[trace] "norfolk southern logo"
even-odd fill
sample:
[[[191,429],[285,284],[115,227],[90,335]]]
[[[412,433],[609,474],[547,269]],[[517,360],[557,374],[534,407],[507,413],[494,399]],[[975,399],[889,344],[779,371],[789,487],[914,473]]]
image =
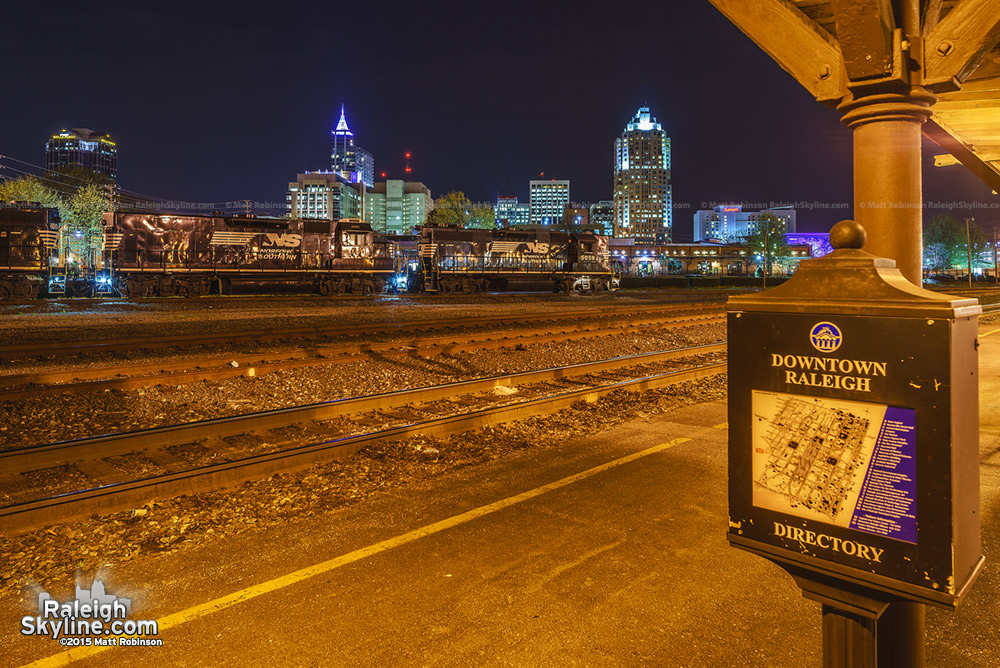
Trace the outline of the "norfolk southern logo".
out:
[[[488,243],[487,254],[514,254],[519,253],[537,255],[544,255],[550,252],[550,244],[546,242],[499,241],[493,241]]]
[[[263,238],[261,246],[267,248],[298,248],[301,244],[302,236],[298,234],[266,233]]]
[[[838,349],[842,342],[842,334],[838,327],[832,323],[828,322],[820,322],[815,325],[810,332],[810,340],[813,346],[819,351],[823,353],[829,353]]]

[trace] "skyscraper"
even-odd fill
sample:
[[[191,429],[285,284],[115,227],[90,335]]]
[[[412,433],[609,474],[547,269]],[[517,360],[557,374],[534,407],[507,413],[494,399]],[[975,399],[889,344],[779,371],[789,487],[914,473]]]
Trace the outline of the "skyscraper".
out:
[[[46,143],[46,169],[52,171],[62,167],[80,167],[113,179],[117,178],[117,146],[107,133],[99,132],[86,128],[72,128],[68,130],[64,128],[58,135],[53,135]]]
[[[363,182],[368,189],[374,186],[374,163],[372,155],[367,151],[355,145],[354,136],[347,123],[343,104],[340,117],[335,129],[331,131],[331,171],[341,174],[346,179],[352,182]]]
[[[561,224],[565,207],[569,204],[570,196],[570,180],[553,180],[533,180],[529,181],[530,225],[556,225]]]
[[[632,237],[649,242],[670,243],[672,235],[672,200],[670,138],[651,115],[648,107],[641,107],[615,143],[614,192],[613,196],[615,215],[614,237]]]

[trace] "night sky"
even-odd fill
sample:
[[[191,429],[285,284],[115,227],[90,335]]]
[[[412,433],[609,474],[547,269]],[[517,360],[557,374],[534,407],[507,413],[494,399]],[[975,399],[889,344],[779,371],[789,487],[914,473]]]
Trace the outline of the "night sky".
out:
[[[374,154],[376,172],[403,179],[404,152],[413,152],[413,179],[423,181],[435,196],[461,189],[473,200],[491,201],[509,186],[525,202],[531,178],[569,178],[573,201],[611,199],[614,140],[639,107],[646,103],[672,139],[675,240],[690,240],[692,211],[714,202],[775,203],[851,201],[851,136],[834,111],[822,106],[706,1],[653,3],[164,3],[22,3],[5,9],[1,80],[5,93],[0,154],[43,166],[45,139],[65,126],[109,131],[118,144],[120,187],[168,201],[219,202],[247,199],[283,206],[286,184],[302,171],[329,168],[329,134],[344,103],[357,144]],[[961,167],[933,168],[934,144],[925,147],[925,200],[998,202],[987,187]],[[799,230],[825,231],[850,210],[799,208]],[[1000,218],[1000,212],[972,212],[983,225]]]

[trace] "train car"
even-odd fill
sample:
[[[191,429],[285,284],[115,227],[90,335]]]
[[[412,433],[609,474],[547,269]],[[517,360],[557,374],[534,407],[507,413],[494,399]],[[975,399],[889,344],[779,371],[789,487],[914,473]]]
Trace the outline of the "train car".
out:
[[[43,207],[35,202],[17,202],[0,205],[0,300],[34,298],[45,292],[52,266],[57,260],[60,216],[57,209]]]
[[[389,244],[376,241],[369,223],[358,220],[277,219],[248,216],[192,216],[117,212],[104,217],[105,240],[103,264],[109,268],[116,291],[126,297],[169,296],[196,296],[208,293],[315,292],[324,295],[348,293],[373,294],[382,292],[394,273],[394,261]]]
[[[618,276],[611,261],[606,238],[592,233],[571,233],[547,230],[467,229],[454,226],[425,226],[420,230],[419,249],[421,271],[417,283],[422,290],[444,294],[462,292],[503,291],[514,281],[548,281],[555,292],[617,290]]]

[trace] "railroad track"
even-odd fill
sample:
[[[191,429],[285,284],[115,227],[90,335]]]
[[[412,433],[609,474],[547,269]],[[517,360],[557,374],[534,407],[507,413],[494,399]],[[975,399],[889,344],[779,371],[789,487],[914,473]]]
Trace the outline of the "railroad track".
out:
[[[360,326],[356,324],[327,327],[305,327],[259,330],[236,333],[201,333],[152,337],[148,336],[74,342],[47,342],[5,345],[0,348],[0,359],[7,361],[23,359],[50,358],[143,350],[152,350],[214,346],[225,344],[351,336],[370,336],[406,332],[442,331],[449,329],[480,329],[486,326],[496,327],[525,325],[535,323],[568,323],[580,320],[610,318],[634,313],[639,310],[646,314],[689,311],[694,312],[721,311],[723,302],[702,302],[608,309],[596,309],[526,314],[517,316],[505,315],[420,320],[400,323],[374,324]]]
[[[515,333],[489,333],[415,338],[380,342],[308,347],[282,352],[192,357],[183,360],[67,369],[55,371],[0,375],[0,401],[64,392],[99,391],[106,389],[131,389],[159,384],[178,385],[208,380],[217,381],[239,376],[255,376],[281,370],[327,364],[352,362],[374,357],[413,356],[428,357],[441,354],[592,338],[720,323],[724,321],[722,315],[703,315],[697,313],[635,318],[610,326],[578,325],[568,332],[565,324],[548,326]]]
[[[712,361],[690,369],[666,371],[661,366],[683,358],[715,356],[725,352],[725,342],[401,391],[152,429],[73,440],[0,453],[0,470],[10,472],[0,477],[0,497],[7,505],[0,507],[0,532],[11,534],[77,518],[128,510],[158,499],[199,492],[221,490],[277,473],[290,472],[350,455],[371,443],[423,435],[447,435],[527,417],[555,412],[582,400],[590,402],[617,390],[641,391],[724,373],[726,364]],[[57,472],[64,476],[60,484],[39,483],[48,474],[55,479]],[[134,467],[141,459],[139,474],[129,474],[126,460]]]
[[[984,316],[991,316],[1000,313],[1000,303],[993,303],[991,304],[981,304],[982,314]]]

